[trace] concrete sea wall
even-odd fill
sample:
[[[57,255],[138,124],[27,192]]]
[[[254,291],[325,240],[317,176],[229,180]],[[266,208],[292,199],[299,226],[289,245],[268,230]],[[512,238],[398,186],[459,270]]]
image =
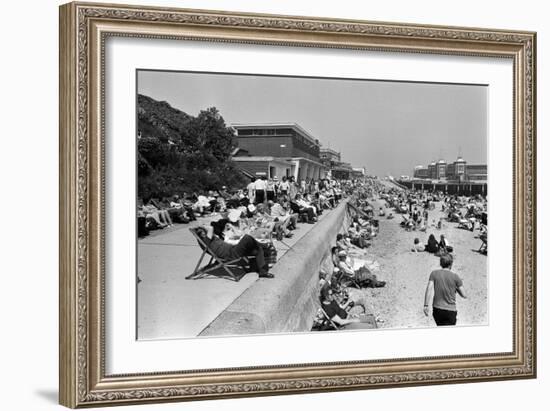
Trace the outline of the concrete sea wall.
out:
[[[319,305],[319,272],[321,268],[330,269],[330,248],[335,242],[336,235],[351,222],[346,200],[343,200],[338,206],[322,219],[288,251],[280,259],[270,271],[276,278],[258,281],[251,286],[212,322],[206,329],[201,332],[200,336],[276,333],[285,332],[301,332],[310,330]]]

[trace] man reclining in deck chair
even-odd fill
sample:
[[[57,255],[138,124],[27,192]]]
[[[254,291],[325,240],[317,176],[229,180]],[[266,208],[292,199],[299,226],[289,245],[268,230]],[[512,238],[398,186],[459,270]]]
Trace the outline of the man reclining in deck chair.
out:
[[[254,256],[257,270],[260,278],[274,278],[274,275],[268,272],[268,266],[265,261],[263,248],[258,241],[249,235],[244,235],[238,243],[234,245],[225,242],[213,234],[213,227],[197,227],[196,232],[201,239],[217,257],[227,260],[233,259],[241,257]]]

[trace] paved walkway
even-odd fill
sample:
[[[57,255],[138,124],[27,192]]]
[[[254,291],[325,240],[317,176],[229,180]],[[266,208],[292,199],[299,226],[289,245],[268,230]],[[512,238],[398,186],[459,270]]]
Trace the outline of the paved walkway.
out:
[[[271,281],[268,279],[259,279],[257,273],[248,273],[238,282],[225,279],[211,278],[192,280],[185,279],[193,270],[201,254],[201,250],[188,228],[204,224],[208,225],[212,220],[220,219],[219,214],[185,225],[178,225],[172,228],[152,232],[151,236],[138,240],[138,274],[139,278],[137,303],[138,339],[143,340],[188,338],[197,336],[235,300],[256,281]],[[283,242],[274,241],[279,259],[301,238],[315,226],[308,224],[299,224],[291,239],[284,239]],[[320,219],[325,218],[330,211],[323,213]]]

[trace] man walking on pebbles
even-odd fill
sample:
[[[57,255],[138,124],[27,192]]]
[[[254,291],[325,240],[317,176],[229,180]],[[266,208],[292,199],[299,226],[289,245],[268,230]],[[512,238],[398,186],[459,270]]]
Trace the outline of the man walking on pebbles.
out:
[[[429,316],[429,302],[433,294],[433,318],[438,326],[443,326],[456,325],[457,316],[456,301],[457,292],[462,298],[466,298],[465,292],[462,279],[455,273],[450,270],[453,263],[452,255],[445,254],[440,257],[440,263],[441,269],[432,271],[426,289],[424,303],[424,315]]]

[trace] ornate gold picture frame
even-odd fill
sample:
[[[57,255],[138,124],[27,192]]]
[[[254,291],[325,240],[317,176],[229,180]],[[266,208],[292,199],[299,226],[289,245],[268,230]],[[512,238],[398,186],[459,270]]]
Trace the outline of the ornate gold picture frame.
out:
[[[70,408],[136,403],[284,394],[527,378],[536,378],[536,34],[529,32],[323,19],[316,18],[84,3],[70,3],[60,7],[60,350],[60,403]],[[106,40],[114,37],[182,41],[196,41],[264,46],[301,47],[433,55],[467,56],[509,59],[513,64],[513,77],[509,80],[513,91],[513,141],[503,142],[513,146],[513,181],[509,182],[513,200],[513,249],[500,251],[513,253],[512,336],[512,351],[481,354],[379,359],[311,363],[273,364],[225,368],[197,370],[149,371],[133,374],[107,374],[105,366],[106,347],[105,282],[106,259],[105,203],[105,94]]]

